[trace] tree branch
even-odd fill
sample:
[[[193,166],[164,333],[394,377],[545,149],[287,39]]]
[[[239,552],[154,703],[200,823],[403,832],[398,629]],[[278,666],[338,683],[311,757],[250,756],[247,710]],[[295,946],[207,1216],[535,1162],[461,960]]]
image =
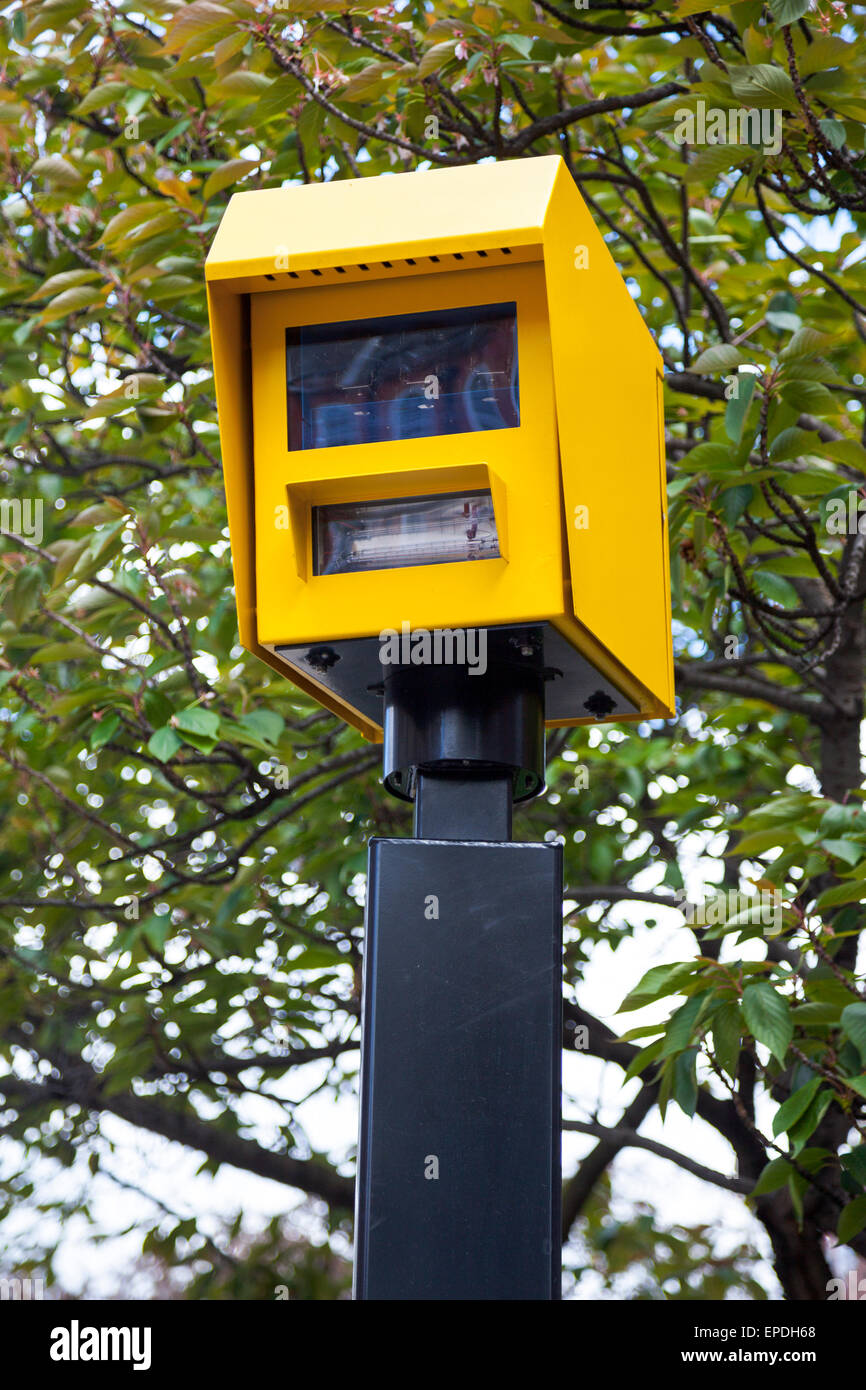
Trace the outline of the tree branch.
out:
[[[340,1175],[320,1159],[301,1160],[267,1151],[253,1141],[220,1129],[211,1121],[202,1121],[187,1108],[180,1111],[152,1098],[127,1094],[103,1095],[98,1087],[67,1084],[56,1078],[39,1085],[9,1075],[0,1078],[0,1091],[11,1105],[19,1102],[31,1106],[43,1104],[82,1105],[93,1112],[104,1111],[115,1115],[131,1124],[203,1153],[219,1164],[224,1163],[317,1196],[336,1208],[352,1210],[354,1198],[354,1181]]]
[[[746,1180],[723,1175],[665,1145],[644,1136],[633,1130],[618,1126],[611,1128],[594,1123],[571,1120],[563,1122],[563,1130],[576,1131],[617,1143],[618,1147],[637,1147],[642,1148],[672,1162],[701,1179],[730,1191],[745,1195],[751,1192],[754,1184]]]

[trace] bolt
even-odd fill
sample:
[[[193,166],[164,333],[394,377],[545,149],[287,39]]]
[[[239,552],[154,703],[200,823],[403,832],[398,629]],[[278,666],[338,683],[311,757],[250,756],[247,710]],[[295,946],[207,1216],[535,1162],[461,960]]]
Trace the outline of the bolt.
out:
[[[311,648],[304,658],[308,665],[315,671],[324,674],[341,659],[339,655],[328,647]]]

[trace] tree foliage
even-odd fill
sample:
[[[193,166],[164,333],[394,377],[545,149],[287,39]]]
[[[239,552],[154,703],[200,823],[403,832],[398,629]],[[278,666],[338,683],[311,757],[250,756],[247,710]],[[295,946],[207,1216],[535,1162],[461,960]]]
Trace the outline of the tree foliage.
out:
[[[0,834],[0,1038],[4,1132],[25,1157],[3,1186],[10,1206],[29,1202],[28,1159],[104,1161],[106,1113],[201,1152],[212,1171],[225,1164],[289,1185],[326,1204],[331,1228],[348,1227],[353,1179],[337,1157],[312,1153],[291,1100],[323,1059],[334,1093],[352,1092],[357,1064],[364,842],[370,834],[406,833],[406,813],[378,789],[375,751],[237,647],[202,275],[203,256],[232,190],[560,152],[664,352],[676,656],[682,711],[676,722],[553,737],[548,792],[520,820],[521,837],[563,834],[567,876],[566,1025],[588,1027],[590,1053],[621,1070],[624,1108],[618,1125],[582,1124],[594,1145],[565,1183],[564,1226],[594,1239],[601,1180],[653,1109],[675,1104],[725,1137],[737,1175],[698,1174],[749,1199],[772,1240],[777,1273],[788,1298],[824,1298],[828,1233],[866,1254],[866,993],[856,965],[866,874],[859,745],[864,692],[866,541],[857,524],[866,476],[863,421],[866,261],[859,259],[866,197],[863,17],[855,6],[785,0],[716,6],[605,1],[581,8],[542,0],[366,6],[329,3],[12,1],[0,21],[2,464],[0,787],[6,812]],[[721,892],[754,885],[779,900],[779,930],[740,912],[691,913],[692,951],[633,983],[629,1008],[665,1000],[671,1017],[620,1036],[580,1005],[582,977],[597,944],[627,940],[651,903],[682,910],[685,864]],[[767,137],[688,144],[709,114],[764,113]],[[173,1261],[172,1220],[161,1214],[148,1246]],[[274,1117],[268,1135],[246,1119],[252,1097]],[[707,1255],[697,1235],[681,1247],[698,1268]],[[652,1270],[652,1222],[637,1243]],[[206,1237],[182,1232],[207,1259]]]

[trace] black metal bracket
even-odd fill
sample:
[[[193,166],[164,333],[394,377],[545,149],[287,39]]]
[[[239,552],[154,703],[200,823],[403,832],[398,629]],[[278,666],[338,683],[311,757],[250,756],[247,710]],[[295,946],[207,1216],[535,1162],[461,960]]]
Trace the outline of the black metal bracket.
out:
[[[441,666],[396,666],[386,669],[384,680],[384,730],[383,775],[385,787],[400,799],[415,800],[419,775],[431,773],[484,780],[504,774],[511,779],[513,801],[520,802],[534,797],[544,788],[544,672],[540,645],[525,649],[525,656],[504,638],[489,653],[486,669],[481,674],[465,665]]]

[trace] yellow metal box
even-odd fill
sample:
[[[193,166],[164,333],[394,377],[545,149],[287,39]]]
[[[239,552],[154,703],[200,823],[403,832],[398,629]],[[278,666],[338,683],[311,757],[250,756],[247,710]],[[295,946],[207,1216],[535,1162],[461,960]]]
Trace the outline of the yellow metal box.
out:
[[[219,417],[241,642],[372,739],[381,739],[381,694],[376,681],[377,644],[383,633],[485,628],[536,636],[545,645],[548,725],[671,716],[673,694],[660,355],[560,157],[548,157],[235,194],[208,255],[206,269]]]

